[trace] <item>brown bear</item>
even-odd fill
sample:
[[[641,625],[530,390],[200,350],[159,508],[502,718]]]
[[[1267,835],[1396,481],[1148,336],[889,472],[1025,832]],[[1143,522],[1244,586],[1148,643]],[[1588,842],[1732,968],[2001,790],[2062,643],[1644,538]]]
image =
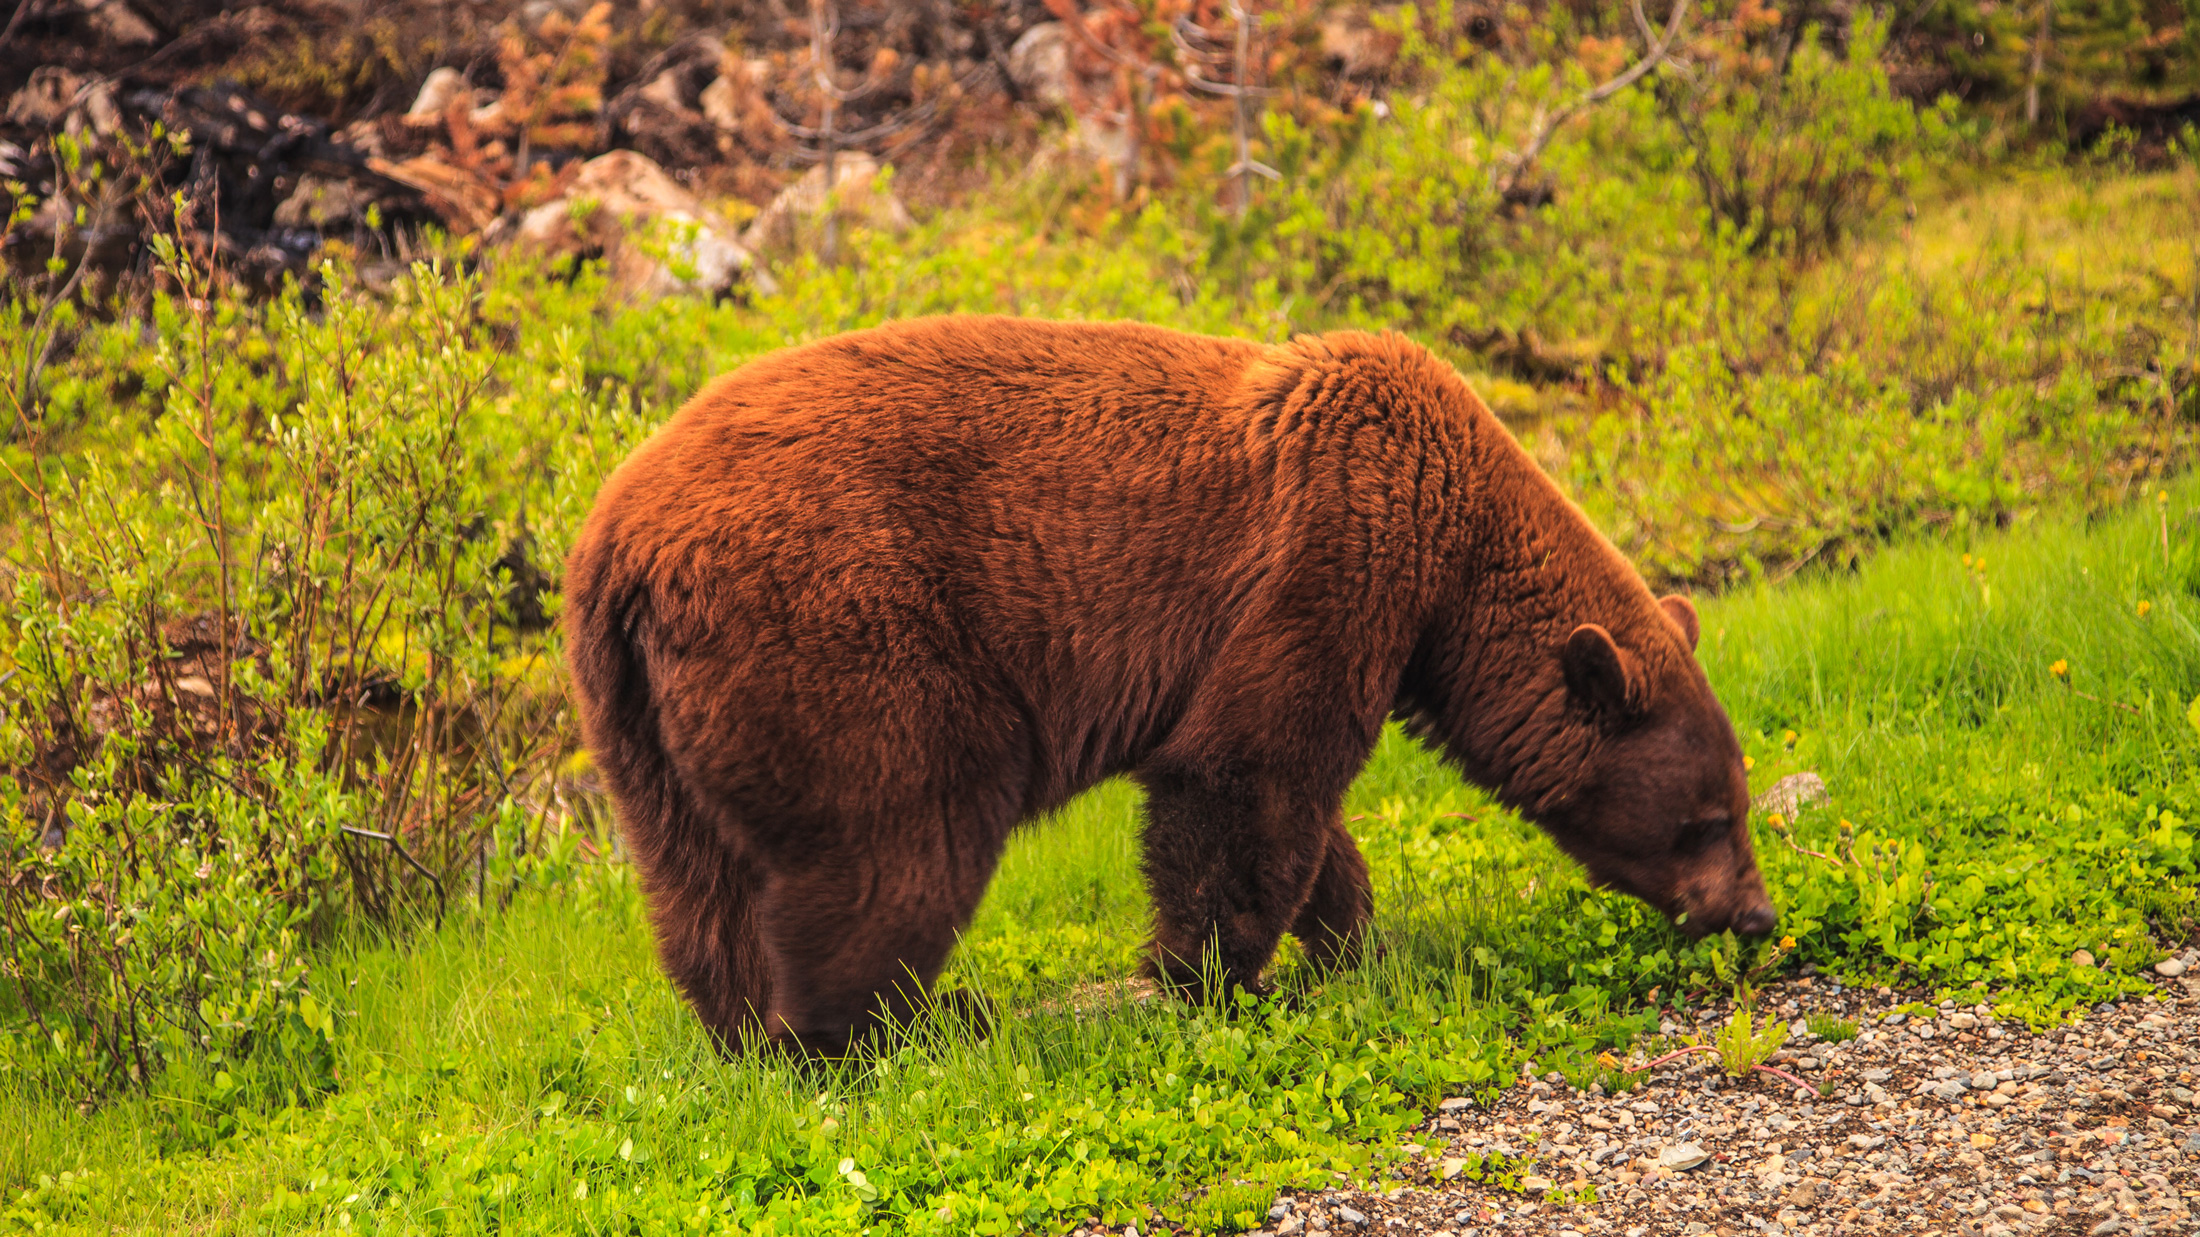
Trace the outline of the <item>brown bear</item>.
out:
[[[1206,975],[1252,990],[1286,930],[1324,965],[1351,955],[1372,912],[1367,867],[1340,818],[1341,800],[1392,716],[1550,834],[1600,882],[1645,900],[1694,932],[1768,933],[1776,921],[1751,850],[1744,760],[1693,652],[1698,619],[1685,599],[1663,601],[1545,476],[1453,370],[1401,336],[1337,333],[1274,346],[1138,326],[958,316],[900,322],[780,351],[714,381],[606,482],[568,564],[565,621],[583,728],[640,871],[664,967],[723,1046],[769,1040],[831,1055],[878,1021],[910,1016],[975,909],[1012,830],[1118,773],[1144,787],[1143,865],[1155,907],[1151,967],[1194,991]]]

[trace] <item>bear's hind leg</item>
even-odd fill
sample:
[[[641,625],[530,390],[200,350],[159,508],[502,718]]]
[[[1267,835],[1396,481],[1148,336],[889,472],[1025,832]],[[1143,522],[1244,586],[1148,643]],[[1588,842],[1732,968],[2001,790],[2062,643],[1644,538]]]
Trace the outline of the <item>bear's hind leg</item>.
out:
[[[760,882],[753,866],[715,838],[698,830],[681,834],[677,842],[642,860],[646,900],[662,967],[696,1013],[721,1053],[730,1054],[760,1042],[771,997],[770,970],[755,920]]]
[[[1373,916],[1373,894],[1366,861],[1338,815],[1329,819],[1324,860],[1306,901],[1294,919],[1290,931],[1301,943],[1310,962],[1321,972],[1352,963],[1360,954],[1367,924]]]

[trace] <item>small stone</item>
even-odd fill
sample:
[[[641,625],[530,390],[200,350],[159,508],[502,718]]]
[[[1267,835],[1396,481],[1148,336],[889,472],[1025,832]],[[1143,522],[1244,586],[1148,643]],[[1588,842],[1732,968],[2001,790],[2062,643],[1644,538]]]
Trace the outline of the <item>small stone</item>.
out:
[[[2124,1226],[2121,1220],[2115,1218],[2111,1218],[2101,1222],[2089,1230],[2089,1237],[2105,1237],[2122,1231]]]
[[[2078,949],[2071,955],[2070,960],[2073,965],[2080,967],[2089,968],[2095,966],[2095,958],[2090,952],[2084,949]]]
[[[1802,1209],[1814,1208],[1818,1201],[1818,1188],[1814,1182],[1804,1181],[1796,1186],[1790,1195],[1788,1201],[1791,1206]]]
[[[454,99],[464,96],[466,107],[471,110],[472,91],[463,73],[452,67],[440,67],[429,73],[404,119],[407,124],[422,127],[431,126],[441,121]]]
[[[1659,1154],[1657,1167],[1681,1171],[1697,1168],[1710,1160],[1710,1154],[1694,1143],[1677,1143],[1668,1146]]]
[[[1615,1128],[1615,1123],[1605,1118],[1592,1114],[1583,1116],[1583,1124],[1591,1129],[1602,1131],[1609,1131]]]
[[[2157,963],[2154,969],[2160,975],[2170,978],[2175,978],[2184,974],[2188,968],[2185,962],[2177,958],[2172,958]]]
[[[1266,1214],[1266,1219],[1272,1224],[1281,1222],[1291,1214],[1293,1210],[1294,1200],[1288,1197],[1279,1197],[1270,1208]]]
[[[2000,1079],[1991,1071],[1981,1070],[1970,1075],[1968,1079],[1969,1086],[1975,1090],[1990,1091],[1998,1086]]]
[[[1957,1102],[1969,1091],[1966,1084],[1953,1078],[1930,1088],[1929,1094],[1946,1102]]]
[[[1276,1237],[1294,1237],[1305,1229],[1305,1221],[1296,1215],[1291,1215],[1276,1225],[1275,1230]]]
[[[1815,772],[1803,772],[1784,777],[1753,800],[1752,807],[1756,812],[1767,814],[1776,813],[1792,821],[1802,809],[1830,801],[1830,795],[1824,779]]]
[[[1970,1030],[1979,1027],[1979,1020],[1977,1016],[1968,1012],[1957,1012],[1948,1016],[1946,1020],[1949,1026],[1958,1030]]]
[[[1471,1101],[1463,1097],[1452,1097],[1442,1100],[1438,1106],[1439,1112],[1448,1115],[1455,1115],[1463,1112],[1471,1107]]]
[[[1335,1209],[1335,1214],[1340,1223],[1363,1226],[1368,1222],[1368,1216],[1347,1205],[1340,1205]]]

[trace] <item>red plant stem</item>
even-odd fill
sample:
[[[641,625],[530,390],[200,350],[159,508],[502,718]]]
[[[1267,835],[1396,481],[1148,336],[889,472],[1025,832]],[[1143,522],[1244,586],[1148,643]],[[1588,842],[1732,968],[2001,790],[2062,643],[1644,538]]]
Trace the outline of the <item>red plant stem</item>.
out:
[[[1769,1065],[1760,1064],[1753,1067],[1757,1071],[1764,1072],[1792,1082],[1798,1087],[1816,1094],[1816,1088],[1792,1074]]]
[[[1693,1053],[1709,1053],[1716,1054],[1719,1049],[1708,1045],[1694,1045],[1677,1051],[1646,1063],[1641,1069],[1646,1071]]]
[[[1647,1071],[1694,1053],[1706,1053],[1717,1054],[1719,1050],[1715,1047],[1707,1045],[1696,1045],[1685,1048],[1650,1061],[1639,1067],[1640,1071]],[[1752,1067],[1755,1071],[1764,1072],[1788,1081],[1805,1090],[1815,1092],[1816,1088],[1793,1074],[1769,1065],[1759,1064]]]

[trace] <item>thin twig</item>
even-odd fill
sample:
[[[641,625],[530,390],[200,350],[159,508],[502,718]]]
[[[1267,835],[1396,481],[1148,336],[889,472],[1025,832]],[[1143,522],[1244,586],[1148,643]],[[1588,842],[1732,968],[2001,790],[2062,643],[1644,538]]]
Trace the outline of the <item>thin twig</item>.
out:
[[[447,907],[444,885],[437,875],[419,862],[401,843],[394,834],[362,829],[346,825],[339,827],[344,834],[386,843],[404,862],[431,882],[437,897],[438,905],[436,924],[439,930]]]
[[[1586,92],[1574,101],[1556,112],[1539,118],[1530,140],[1519,155],[1492,163],[1491,188],[1501,191],[1511,187],[1539,158],[1561,127],[1582,111],[1601,102],[1631,85],[1666,60],[1684,22],[1688,0],[1675,0],[1664,31],[1640,61],[1604,83]],[[1638,27],[1648,31],[1648,20],[1641,8],[1641,0],[1632,0]]]

